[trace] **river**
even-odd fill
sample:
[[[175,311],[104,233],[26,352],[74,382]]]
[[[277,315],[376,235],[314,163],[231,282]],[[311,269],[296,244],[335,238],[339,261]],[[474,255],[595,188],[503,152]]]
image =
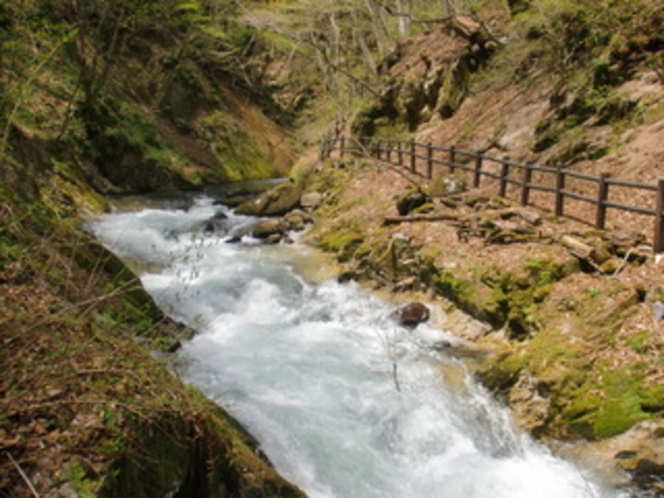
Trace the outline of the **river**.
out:
[[[619,497],[619,493],[606,488],[588,471],[558,457],[512,426],[509,413],[465,373],[463,364],[432,347],[441,341],[455,341],[447,332],[422,324],[412,331],[397,327],[389,318],[391,306],[351,284],[339,284],[333,279],[312,278],[322,266],[316,252],[299,244],[263,246],[245,237],[241,244],[226,243],[231,232],[252,222],[250,218],[236,216],[228,208],[214,205],[209,197],[198,197],[188,206],[163,204],[132,211],[121,210],[94,220],[90,226],[95,235],[117,254],[139,267],[143,284],[165,311],[199,331],[184,347],[180,356],[188,363],[184,378],[222,405],[260,441],[261,448],[280,473],[314,498],[560,498]],[[215,213],[227,232],[207,234],[201,228]]]

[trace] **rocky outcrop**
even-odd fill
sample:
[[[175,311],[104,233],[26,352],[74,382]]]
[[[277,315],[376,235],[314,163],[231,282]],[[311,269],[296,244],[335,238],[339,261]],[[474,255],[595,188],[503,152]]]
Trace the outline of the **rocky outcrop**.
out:
[[[453,15],[436,32],[409,38],[396,48],[394,53],[381,68],[385,75],[390,81],[375,101],[358,114],[352,125],[353,132],[360,136],[373,136],[381,126],[398,126],[414,132],[422,124],[435,119],[445,119],[455,114],[467,96],[471,75],[479,69],[499,45],[483,24],[467,16]],[[437,40],[432,42],[432,36]]]

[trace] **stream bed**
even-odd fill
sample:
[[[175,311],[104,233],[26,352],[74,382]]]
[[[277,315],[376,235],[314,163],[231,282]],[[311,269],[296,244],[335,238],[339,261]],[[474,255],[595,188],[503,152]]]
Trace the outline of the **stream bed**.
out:
[[[91,222],[91,231],[116,254],[139,267],[143,284],[167,313],[199,331],[180,353],[187,366],[183,377],[229,411],[255,437],[277,470],[313,498],[577,498],[627,496],[608,488],[587,470],[552,455],[550,451],[513,427],[509,413],[466,373],[462,362],[436,350],[435,344],[455,339],[446,332],[421,323],[414,331],[399,327],[388,317],[393,307],[352,284],[340,284],[333,279],[309,278],[323,267],[317,252],[299,244],[264,246],[245,236],[240,243],[226,243],[233,233],[253,223],[253,219],[234,215],[230,208],[214,205],[210,197],[197,197],[188,205],[168,203],[106,215]],[[215,215],[220,231],[207,234],[202,228]],[[442,372],[456,372],[454,383]]]

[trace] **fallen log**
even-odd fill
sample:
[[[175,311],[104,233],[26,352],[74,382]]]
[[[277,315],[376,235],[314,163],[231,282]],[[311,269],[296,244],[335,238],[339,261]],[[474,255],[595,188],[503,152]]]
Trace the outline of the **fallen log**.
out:
[[[459,221],[463,218],[455,214],[439,214],[435,215],[418,215],[385,217],[383,223],[385,225],[393,225],[402,223],[423,222],[452,221]]]
[[[594,253],[595,249],[591,246],[583,242],[576,238],[572,237],[568,235],[563,235],[560,240],[562,245],[575,255],[577,257],[588,260],[592,260]]]

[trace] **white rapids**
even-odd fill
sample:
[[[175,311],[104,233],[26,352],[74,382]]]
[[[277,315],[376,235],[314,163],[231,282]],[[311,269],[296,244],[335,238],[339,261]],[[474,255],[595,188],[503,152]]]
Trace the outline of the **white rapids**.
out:
[[[143,284],[168,313],[199,331],[181,353],[190,360],[184,378],[222,405],[260,441],[261,448],[280,473],[314,498],[580,498],[621,496],[607,488],[585,470],[558,458],[512,426],[509,413],[469,377],[454,386],[444,381],[443,365],[463,371],[463,365],[430,347],[438,341],[453,340],[447,333],[422,324],[413,332],[395,326],[388,318],[391,307],[350,284],[307,282],[296,270],[315,253],[303,246],[261,246],[246,238],[241,244],[226,244],[223,234],[206,235],[200,227],[221,209],[228,217],[224,222],[231,227],[252,222],[202,197],[188,209],[152,209],[106,215],[91,223],[92,232],[120,257],[141,263]]]

